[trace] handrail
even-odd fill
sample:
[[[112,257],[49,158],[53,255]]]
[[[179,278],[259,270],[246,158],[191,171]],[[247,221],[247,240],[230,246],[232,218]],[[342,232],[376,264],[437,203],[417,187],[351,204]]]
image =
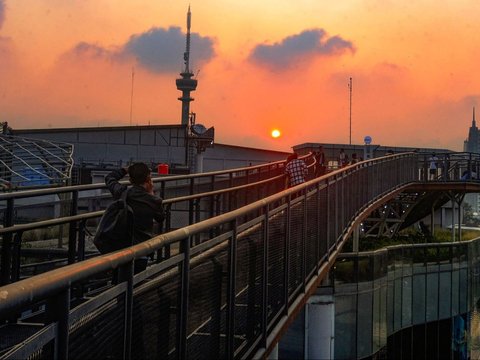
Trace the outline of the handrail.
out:
[[[103,183],[93,183],[95,184],[74,185],[62,187],[57,187],[20,191],[11,191],[16,189],[10,189],[10,192],[0,193],[0,201],[15,198],[22,198],[54,194],[65,193],[76,191],[84,191],[91,190],[106,189],[106,185]],[[153,177],[152,180],[154,183],[161,182],[170,182],[184,180],[189,180],[199,178],[203,178],[221,175],[226,175],[248,171],[249,172],[260,169],[267,169],[284,164],[287,160],[280,160],[274,162],[246,167],[231,169],[184,175],[170,175],[157,177]],[[305,160],[313,156],[312,152],[301,157]],[[120,182],[124,184],[129,184],[129,180],[124,180]]]
[[[389,160],[392,156],[367,160],[334,171],[330,173],[252,203],[245,206],[200,222],[163,234],[158,235],[151,239],[128,248],[71,265],[10,284],[0,287],[0,317],[7,313],[13,311],[22,306],[42,299],[59,292],[77,281],[83,280],[96,273],[117,268],[135,259],[146,256],[164,247],[207,230],[214,226],[232,221],[241,216],[302,192],[310,187],[327,179],[335,179],[340,176],[344,176],[355,171],[360,168]],[[394,156],[392,157],[398,159],[412,156],[411,152]]]
[[[174,309],[178,321],[175,329],[177,342],[173,344],[179,357],[185,354],[188,324],[189,298],[190,275],[192,263],[211,250],[220,246],[223,250],[222,268],[217,272],[215,266],[212,273],[222,277],[217,284],[222,289],[218,299],[219,303],[211,304],[213,311],[221,311],[226,324],[225,357],[251,357],[268,353],[288,323],[288,319],[297,313],[326,273],[345,242],[350,223],[370,200],[378,197],[405,183],[418,181],[418,154],[408,153],[363,161],[337,170],[299,185],[271,195],[239,208],[155,237],[132,247],[74,264],[20,281],[0,288],[0,319],[7,317],[40,301],[47,300],[47,309],[60,304],[67,303],[53,318],[47,319],[46,324],[53,323],[63,327],[63,338],[55,337],[55,341],[64,342],[63,355],[68,349],[68,327],[71,311],[68,306],[69,293],[74,284],[80,284],[91,277],[112,269],[120,269],[120,284],[114,287],[112,292],[126,299],[125,304],[116,301],[112,305],[128,312],[133,300],[132,286],[139,291],[149,284],[155,285],[156,281],[140,282],[153,274],[163,279],[167,272],[176,271],[175,303],[169,304],[169,309]],[[249,335],[242,339],[242,349],[238,349],[234,343],[235,329],[235,298],[245,286],[251,286],[252,302],[261,293],[261,299],[248,305],[256,314],[261,309],[260,333],[255,330],[255,338]],[[135,259],[159,251],[174,243],[178,251],[171,257],[148,268],[145,272],[133,277],[131,270]],[[281,296],[273,299],[279,304],[269,308],[269,286],[277,286]],[[212,230],[216,232],[199,245],[190,242],[196,235],[207,234]],[[251,260],[246,253],[237,253],[237,246],[249,251],[252,245],[258,246]],[[281,245],[283,253],[270,259],[268,252]],[[281,272],[280,281],[269,275],[272,268]],[[282,231],[277,237],[270,237],[270,231]],[[283,262],[279,269],[275,268],[276,261]],[[294,268],[298,261],[303,261],[299,268]],[[253,228],[257,229],[255,234],[250,234]],[[221,260],[211,259],[212,264]],[[93,308],[93,303],[89,303],[89,309]],[[237,268],[237,262],[244,262]],[[154,297],[160,296],[155,290]],[[286,227],[279,229],[278,224]]]
[[[31,230],[46,227],[65,224],[76,221],[86,220],[102,216],[105,210],[98,210],[100,211],[91,212],[84,214],[68,216],[24,224],[20,224],[7,227],[0,228],[0,235],[5,234]],[[275,181],[284,177],[286,175],[278,175],[273,177],[255,182],[223,189],[173,198],[164,200],[162,205],[169,205],[181,202],[199,199],[227,193],[249,188]],[[313,164],[308,165],[310,168]]]

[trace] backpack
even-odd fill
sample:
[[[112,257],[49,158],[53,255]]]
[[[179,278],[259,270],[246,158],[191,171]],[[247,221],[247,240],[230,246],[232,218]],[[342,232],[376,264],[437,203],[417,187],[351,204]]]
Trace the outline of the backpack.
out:
[[[133,221],[134,217],[132,208],[127,203],[126,199],[128,190],[122,191],[122,193],[120,198],[112,202],[106,209],[99,222],[93,242],[99,251],[104,254],[125,248],[133,244]]]

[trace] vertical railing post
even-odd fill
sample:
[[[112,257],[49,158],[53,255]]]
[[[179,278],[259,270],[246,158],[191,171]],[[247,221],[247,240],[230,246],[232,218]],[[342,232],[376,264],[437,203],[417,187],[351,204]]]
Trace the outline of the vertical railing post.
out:
[[[189,236],[181,240],[180,251],[183,255],[183,260],[179,268],[181,276],[181,282],[179,298],[179,306],[177,327],[178,331],[176,348],[177,348],[177,358],[182,360],[187,358],[187,338],[188,316],[189,294],[190,261],[190,246],[191,240]]]
[[[291,218],[291,213],[290,209],[291,205],[291,197],[290,193],[287,197],[287,201],[286,214],[285,225],[284,248],[284,255],[283,253],[284,261],[284,272],[283,276],[284,280],[284,311],[285,315],[288,311],[289,293],[289,283],[290,261],[290,238],[291,224],[290,226]]]
[[[269,205],[267,204],[264,208],[264,220],[263,243],[262,279],[262,298],[261,321],[261,327],[262,335],[261,346],[266,348],[267,339],[268,333],[267,335],[268,314],[267,310],[268,306],[268,262],[269,256],[268,252],[269,238]]]
[[[9,233],[5,233],[2,237],[1,259],[0,266],[0,285],[5,285],[11,283],[11,276],[12,254],[12,239],[13,235],[10,231]],[[14,222],[14,198],[8,198],[5,213],[4,220],[3,224],[4,228],[13,226]]]
[[[76,255],[77,249],[77,240],[76,242],[77,234],[77,221],[72,221],[69,225],[69,231],[68,254],[68,263],[71,264],[75,262]],[[70,211],[70,216],[74,216],[77,215],[78,203],[78,190],[72,191],[72,197]],[[60,235],[61,237],[61,232]]]
[[[226,330],[226,348],[225,359],[233,359],[235,350],[235,344],[234,340],[235,330],[235,302],[236,288],[235,290],[236,279],[237,237],[237,219],[230,222],[231,235],[229,239],[228,256],[228,271],[227,298]]]
[[[46,305],[45,312],[46,318],[48,323],[57,322],[57,329],[54,344],[54,359],[68,360],[69,328],[70,297],[70,287],[62,291],[58,294],[48,299]]]
[[[85,260],[85,242],[86,224],[86,220],[82,220],[79,224],[78,237],[78,250],[77,255],[78,261],[82,261]]]
[[[339,175],[335,175],[334,180],[335,178],[335,206],[334,213],[335,211],[334,218],[334,243],[336,249],[339,230],[339,187]]]
[[[321,258],[322,260],[322,256],[320,252],[321,246],[320,247],[321,237],[321,231],[322,231],[321,227],[322,223],[321,218],[321,209],[320,182],[316,182],[316,191],[317,189],[316,198],[316,220],[317,224],[316,225],[315,248],[315,273],[317,273],[319,269],[320,263]]]
[[[302,190],[303,194],[303,219],[301,247],[302,255],[302,267],[301,271],[302,275],[302,292],[306,291],[305,290],[306,284],[306,272],[307,274],[306,266],[307,268],[306,259],[306,254],[307,232],[308,234],[307,227],[308,223],[307,218],[308,215],[307,210],[307,194],[308,190],[306,188]]]
[[[12,282],[16,282],[20,279],[20,275],[21,261],[20,262],[21,256],[21,246],[23,231],[18,231],[14,237],[12,253],[13,257],[12,258],[12,277],[11,275]]]
[[[166,181],[161,181],[160,186],[160,197],[163,199],[165,199],[165,193]]]

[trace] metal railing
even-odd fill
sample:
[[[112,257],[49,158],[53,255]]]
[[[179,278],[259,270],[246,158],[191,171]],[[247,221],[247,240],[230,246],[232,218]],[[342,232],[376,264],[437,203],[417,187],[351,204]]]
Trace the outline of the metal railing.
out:
[[[28,231],[55,227],[66,232],[66,236],[59,231],[58,242],[60,246],[64,236],[68,238],[67,260],[69,264],[86,259],[85,245],[88,228],[95,228],[97,219],[102,215],[104,210],[95,211],[96,207],[87,207],[92,211],[80,213],[81,192],[103,191],[88,199],[98,202],[104,198],[104,208],[112,198],[103,184],[86,185],[0,194],[0,204],[6,203],[4,210],[4,227],[0,229],[2,240],[2,261],[0,265],[0,284],[18,281],[21,277],[21,267],[20,258],[26,254],[22,250],[22,239]],[[284,185],[284,160],[273,163],[244,168],[191,175],[155,178],[154,182],[162,197],[168,197],[164,202],[166,213],[166,219],[163,230],[167,231],[185,226],[234,209],[282,190]],[[16,206],[16,201],[27,198],[42,197],[61,194],[68,195],[68,199],[64,199],[62,205],[65,215],[16,225],[15,212],[18,216],[23,211],[29,211],[30,207],[24,208]],[[159,261],[169,256],[169,249],[165,249],[165,254],[158,254],[157,260]],[[313,158],[310,154],[303,158],[313,167]],[[51,267],[41,267],[45,270],[53,268],[55,263],[49,261]],[[40,260],[33,260],[36,264]]]
[[[389,191],[418,179],[418,154],[409,153],[361,162],[231,211],[158,236],[148,241],[114,253],[91,259],[11,284],[0,287],[0,319],[9,323],[5,327],[23,325],[25,330],[2,358],[26,357],[35,353],[37,357],[81,358],[93,353],[98,357],[141,357],[151,353],[158,358],[257,358],[268,352],[276,342],[281,331],[300,308],[325,274],[351,231],[349,224],[368,204]],[[95,296],[77,296],[78,290],[91,280],[117,268],[120,282]],[[169,258],[151,266],[141,273],[133,275],[133,260],[161,250],[167,247],[174,249]],[[194,237],[200,237],[204,240],[197,244]]]

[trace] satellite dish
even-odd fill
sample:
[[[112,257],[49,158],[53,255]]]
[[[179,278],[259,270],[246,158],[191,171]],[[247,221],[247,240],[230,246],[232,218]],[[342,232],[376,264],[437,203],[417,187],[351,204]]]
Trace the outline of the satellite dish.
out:
[[[191,131],[196,135],[203,135],[206,131],[207,130],[205,126],[201,124],[195,124],[191,126]]]

